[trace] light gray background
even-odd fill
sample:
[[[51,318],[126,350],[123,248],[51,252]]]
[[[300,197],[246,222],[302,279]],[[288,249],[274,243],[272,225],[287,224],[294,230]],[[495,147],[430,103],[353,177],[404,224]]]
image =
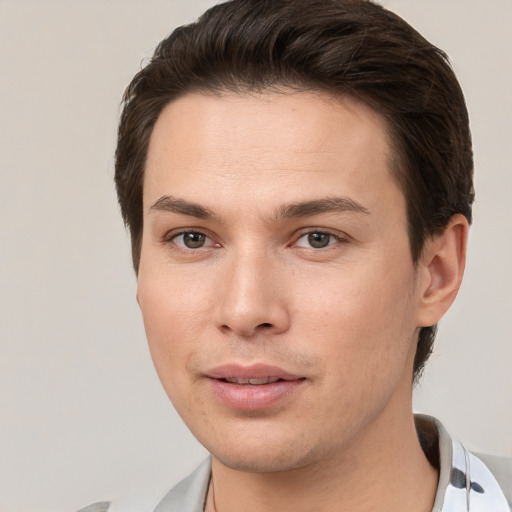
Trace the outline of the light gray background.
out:
[[[114,499],[118,511],[148,512],[173,483],[189,472],[204,455],[170,406],[153,371],[135,298],[135,280],[131,270],[129,243],[119,216],[112,182],[114,145],[119,101],[124,88],[157,43],[175,26],[192,20],[212,1],[65,0],[0,0],[0,337],[0,512],[71,512],[95,500]],[[465,91],[473,126],[477,195],[466,279],[456,304],[442,323],[436,350],[415,399],[416,410],[437,415],[472,449],[512,455],[512,363],[512,286],[512,143],[511,130],[512,108],[512,0],[387,0],[382,3],[394,9],[450,55]]]

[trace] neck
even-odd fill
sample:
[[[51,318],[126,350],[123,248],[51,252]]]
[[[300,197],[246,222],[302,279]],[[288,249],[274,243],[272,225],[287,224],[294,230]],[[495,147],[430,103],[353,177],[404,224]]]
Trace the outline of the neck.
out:
[[[425,457],[418,440],[411,408],[405,414],[397,415],[392,405],[377,418],[341,453],[333,454],[331,458],[297,469],[272,473],[249,473],[230,469],[214,458],[212,462],[212,485],[216,512],[233,512],[241,510],[248,512],[292,511],[297,512],[325,512],[329,511],[374,512],[430,512],[434,501],[438,478],[438,474]]]

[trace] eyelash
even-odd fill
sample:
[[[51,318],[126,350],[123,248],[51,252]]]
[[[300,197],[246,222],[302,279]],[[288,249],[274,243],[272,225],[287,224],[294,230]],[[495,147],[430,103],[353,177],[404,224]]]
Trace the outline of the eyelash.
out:
[[[345,244],[350,242],[350,238],[345,233],[336,233],[320,228],[310,228],[306,231],[302,231],[299,235],[294,237],[293,241],[288,247],[297,247],[301,249],[317,252],[317,251],[326,250],[338,244]],[[197,229],[183,229],[179,231],[167,233],[161,241],[165,244],[172,243],[176,249],[190,254],[202,250],[220,247],[222,245],[213,241],[213,237],[203,230]],[[213,246],[206,247],[202,246],[196,248],[186,247],[176,243],[175,239],[184,235],[199,235],[213,242]],[[306,247],[296,245],[300,239],[313,235],[325,235],[329,237],[329,242],[334,238],[334,242],[322,247]]]
[[[350,241],[348,236],[344,234],[340,233],[334,233],[330,231],[324,229],[318,228],[313,228],[303,232],[296,238],[292,245],[307,250],[318,251],[322,250],[326,250],[340,243],[344,244]],[[329,237],[329,242],[334,238],[334,242],[322,247],[301,247],[296,245],[298,241],[304,238],[312,236],[313,235],[325,235]]]
[[[187,248],[181,245],[179,245],[174,241],[179,237],[185,235],[199,235],[213,241],[213,238],[208,234],[202,230],[196,229],[183,229],[179,231],[167,233],[163,238],[162,242],[165,244],[172,243],[177,249],[188,253],[202,250],[206,249],[202,246],[197,248]],[[220,247],[220,244],[214,243],[216,247]],[[212,247],[205,247],[210,248]]]

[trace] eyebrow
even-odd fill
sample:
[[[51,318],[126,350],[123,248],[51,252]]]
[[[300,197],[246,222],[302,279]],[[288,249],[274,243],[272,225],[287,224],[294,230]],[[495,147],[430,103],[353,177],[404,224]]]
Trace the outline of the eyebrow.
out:
[[[168,195],[164,195],[157,200],[150,208],[150,211],[161,211],[173,213],[204,219],[212,219],[217,217],[214,212],[207,208],[198,204],[181,199]]]
[[[369,215],[370,211],[362,205],[356,201],[346,197],[328,197],[319,199],[287,204],[281,206],[273,219],[276,221],[281,218],[293,218],[310,216],[324,213],[339,212],[348,212]],[[220,218],[213,211],[196,203],[191,202],[168,195],[163,195],[150,207],[150,211],[161,211],[180,214],[197,218],[210,220]]]
[[[356,201],[346,197],[328,197],[320,199],[283,205],[279,210],[278,217],[290,218],[301,217],[334,212],[349,212],[369,215],[370,211],[361,204]]]

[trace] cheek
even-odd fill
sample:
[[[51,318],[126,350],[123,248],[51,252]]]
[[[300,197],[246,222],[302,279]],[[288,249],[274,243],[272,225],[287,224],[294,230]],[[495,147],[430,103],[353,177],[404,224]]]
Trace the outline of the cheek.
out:
[[[209,302],[196,291],[191,293],[194,289],[190,282],[178,278],[171,280],[164,277],[162,272],[157,276],[140,273],[139,278],[137,295],[143,317],[146,334],[152,359],[158,374],[168,394],[170,389],[185,371],[189,360],[191,356],[197,348],[201,333],[204,329],[205,321],[209,307]]]
[[[360,268],[353,266],[347,271],[333,272],[323,276],[315,275],[314,286],[304,284],[295,290],[294,295],[301,298],[295,302],[300,313],[316,318],[319,325],[326,323],[332,325],[339,323],[343,332],[361,335],[374,329],[387,328],[407,322],[412,316],[414,299],[413,272],[400,271],[393,274],[387,271],[382,263]]]
[[[386,265],[382,263],[367,267],[360,272],[355,268],[338,280],[326,279],[316,292],[301,297],[297,313],[302,329],[307,328],[312,336],[317,338],[317,350],[323,353],[323,359],[331,362],[330,366],[334,371],[341,369],[348,380],[388,378],[390,373],[396,373],[402,370],[415,332],[414,315],[413,270],[391,273],[386,271]],[[321,343],[322,336],[327,338]]]
[[[158,271],[150,271],[139,274],[137,293],[147,332],[154,335],[149,339],[150,343],[163,337],[170,343],[177,337],[185,336],[189,332],[193,335],[193,330],[197,329],[197,324],[204,320],[205,315],[210,307],[210,303],[204,282],[199,281],[183,272],[173,272],[157,267]]]

